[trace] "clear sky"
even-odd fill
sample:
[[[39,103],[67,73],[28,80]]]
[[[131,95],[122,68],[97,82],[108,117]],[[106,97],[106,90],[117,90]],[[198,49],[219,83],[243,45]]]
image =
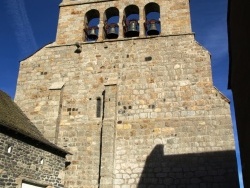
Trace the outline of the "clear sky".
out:
[[[0,0],[0,62],[0,89],[8,93],[14,99],[17,78],[18,74],[19,62],[23,59],[32,54],[37,50],[47,44],[55,40],[58,15],[60,0]],[[227,90],[228,76],[228,48],[227,39],[227,0],[190,0],[192,28],[198,42],[211,52],[212,58],[212,63],[211,61],[214,84],[217,88],[231,100],[231,107],[232,105],[232,98],[231,91]],[[231,108],[232,112],[233,122],[235,122],[234,115],[234,108]]]

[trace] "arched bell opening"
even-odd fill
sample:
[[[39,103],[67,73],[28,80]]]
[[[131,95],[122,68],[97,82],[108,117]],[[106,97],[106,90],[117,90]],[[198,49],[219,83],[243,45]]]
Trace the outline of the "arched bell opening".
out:
[[[105,18],[104,23],[105,38],[110,39],[114,39],[118,38],[119,34],[119,28],[118,24],[119,20],[119,10],[117,8],[113,7],[110,7],[112,8],[108,8],[105,12],[104,17]]]
[[[145,15],[146,19],[144,24],[145,28],[145,31],[146,35],[159,35],[161,31],[160,16],[160,8],[158,4],[154,3],[148,3],[145,7]]]
[[[94,9],[93,9],[89,11],[88,11],[85,16],[85,27],[84,29],[85,33],[85,37],[86,41],[96,41],[98,38],[99,31],[99,27],[98,27],[100,19],[100,15],[98,11]]]
[[[124,36],[127,37],[138,37],[139,35],[139,22],[138,24],[139,16],[139,8],[135,5],[130,5],[125,8],[123,23],[124,27]]]

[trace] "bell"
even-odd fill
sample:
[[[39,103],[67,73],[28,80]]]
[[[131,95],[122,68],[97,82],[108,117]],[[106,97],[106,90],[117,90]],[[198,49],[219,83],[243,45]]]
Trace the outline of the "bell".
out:
[[[134,21],[129,21],[129,26],[128,24],[127,29],[126,36],[129,37],[134,37],[139,36],[139,31],[137,25],[137,21],[132,20]]]
[[[116,28],[114,27],[109,27],[107,33],[107,38],[110,39],[116,39],[118,37],[118,33],[116,32]]]
[[[96,40],[98,37],[96,33],[96,29],[94,28],[90,28],[92,29],[88,30],[88,38],[91,40]]]
[[[159,33],[158,29],[157,31],[156,23],[154,22],[150,23],[149,22],[149,26],[147,32],[148,35],[158,35]]]

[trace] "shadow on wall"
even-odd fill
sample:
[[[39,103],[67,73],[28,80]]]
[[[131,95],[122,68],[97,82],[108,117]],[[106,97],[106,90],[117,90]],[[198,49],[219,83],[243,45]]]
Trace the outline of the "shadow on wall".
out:
[[[147,188],[151,187],[158,188],[178,188],[215,188],[238,188],[239,186],[237,171],[235,151],[225,151],[202,153],[189,154],[173,155],[164,156],[164,145],[156,145],[149,156],[147,158],[146,163],[139,181],[138,188]]]

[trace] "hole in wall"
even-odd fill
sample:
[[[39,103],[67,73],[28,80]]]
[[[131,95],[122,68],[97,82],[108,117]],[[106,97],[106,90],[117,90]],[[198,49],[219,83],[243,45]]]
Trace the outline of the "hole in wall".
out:
[[[40,163],[42,166],[44,163],[44,158],[40,158],[39,164]]]
[[[8,145],[7,148],[7,153],[12,153],[13,149],[13,146],[12,145]]]

